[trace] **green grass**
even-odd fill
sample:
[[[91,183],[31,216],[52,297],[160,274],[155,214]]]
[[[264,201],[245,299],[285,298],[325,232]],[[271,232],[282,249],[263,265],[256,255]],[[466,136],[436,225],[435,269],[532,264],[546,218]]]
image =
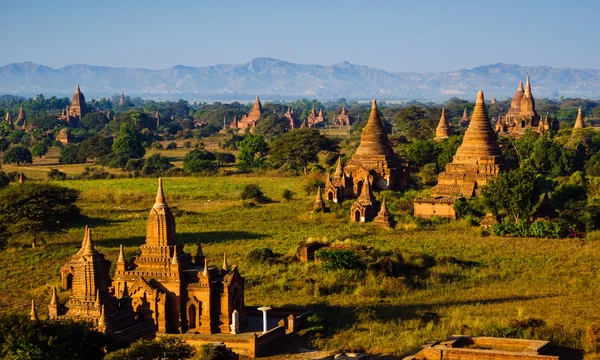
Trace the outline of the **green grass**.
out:
[[[402,225],[391,231],[376,228],[369,224],[349,224],[347,210],[340,208],[326,214],[309,214],[315,197],[305,195],[303,177],[258,176],[200,177],[165,178],[164,184],[165,195],[176,216],[178,238],[188,252],[194,252],[196,242],[200,238],[211,265],[221,265],[223,252],[227,252],[229,264],[237,264],[247,281],[246,300],[247,305],[303,305],[326,310],[318,315],[324,321],[333,321],[333,332],[313,343],[319,347],[331,349],[352,349],[402,354],[429,340],[440,340],[454,333],[485,334],[490,325],[507,325],[511,319],[530,317],[543,319],[553,331],[554,340],[562,345],[582,347],[581,334],[591,322],[600,321],[600,278],[599,274],[600,241],[484,237],[461,221],[439,225],[433,231]],[[90,181],[64,181],[59,184],[81,190],[80,204],[84,219],[66,232],[49,238],[46,245],[33,249],[8,249],[0,253],[0,311],[14,310],[28,314],[31,298],[37,299],[39,313],[44,316],[51,286],[60,284],[59,268],[80,246],[85,224],[92,226],[95,244],[115,265],[119,244],[123,244],[127,258],[133,256],[144,240],[146,217],[153,203],[157,180],[140,178]],[[382,278],[371,274],[351,271],[325,272],[319,264],[290,262],[284,259],[294,253],[299,241],[314,238],[368,245],[384,252],[399,252],[409,262],[417,264],[427,255],[436,259],[419,277]],[[239,197],[244,185],[258,183],[266,195],[275,201],[253,208],[245,207]],[[248,263],[245,258],[250,249],[269,246],[279,257],[273,265]],[[354,307],[374,306],[374,314],[356,320]],[[439,323],[423,322],[423,314],[435,311],[440,317]],[[296,192],[296,199],[286,203],[282,198],[284,188]],[[63,301],[69,294],[61,291]],[[450,257],[460,261],[447,261]]]

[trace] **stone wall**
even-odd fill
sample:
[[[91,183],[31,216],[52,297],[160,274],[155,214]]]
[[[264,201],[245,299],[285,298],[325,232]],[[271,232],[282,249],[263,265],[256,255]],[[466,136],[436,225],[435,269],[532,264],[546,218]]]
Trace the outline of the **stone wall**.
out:
[[[438,216],[451,219],[456,219],[456,213],[453,207],[454,202],[453,199],[416,199],[414,202],[414,216],[426,218],[430,218],[434,216]]]

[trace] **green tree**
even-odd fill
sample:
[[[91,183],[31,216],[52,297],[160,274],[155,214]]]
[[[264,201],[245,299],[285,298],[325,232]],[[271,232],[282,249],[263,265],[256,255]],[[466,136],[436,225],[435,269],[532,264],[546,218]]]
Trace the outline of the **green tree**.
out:
[[[150,341],[146,340],[137,341],[128,348],[108,353],[104,359],[107,360],[129,360],[133,359],[140,360],[175,360],[191,358],[194,354],[194,348],[182,339],[171,337],[162,337],[157,340]]]
[[[112,152],[112,148],[113,142],[111,138],[99,134],[90,137],[85,141],[81,145],[80,151],[82,151],[86,154],[88,158],[92,158],[99,159],[104,156],[108,155]]]
[[[10,179],[8,175],[3,171],[0,171],[0,189],[2,189],[6,187],[10,183]]]
[[[174,165],[169,162],[169,158],[158,154],[154,154],[146,159],[144,167],[145,172],[149,174],[166,171],[174,166]]]
[[[267,143],[261,135],[250,133],[241,141],[235,145],[240,149],[237,158],[238,161],[237,166],[243,169],[247,169],[260,168],[265,166],[265,159],[268,149]]]
[[[109,121],[103,113],[99,112],[90,112],[83,117],[81,121],[82,125],[88,130],[94,130],[101,131]]]
[[[322,151],[337,151],[337,146],[331,140],[321,135],[318,130],[309,128],[304,128],[292,131],[281,136],[273,141],[269,152],[271,160],[278,167],[284,166],[296,170],[302,169],[306,175],[308,164],[318,162],[318,154]]]
[[[143,157],[145,153],[145,149],[144,149],[134,126],[125,122],[124,124],[121,124],[120,133],[118,137],[115,140],[112,146],[113,151],[117,157],[128,159],[135,158],[139,158]]]
[[[80,145],[74,144],[66,144],[61,150],[60,155],[59,162],[65,164],[70,164],[85,163],[87,159],[84,152],[80,151]]]
[[[30,238],[34,247],[38,239],[45,234],[57,232],[67,225],[79,215],[79,209],[76,204],[79,194],[77,190],[49,184],[26,182],[17,186],[10,186],[0,190],[0,223],[5,225],[7,230],[15,240],[23,237]]]
[[[32,156],[30,151],[26,148],[21,146],[17,146],[10,149],[4,154],[3,161],[8,164],[12,163],[16,163],[17,165],[26,164],[32,164]]]
[[[439,152],[440,154],[440,147],[436,141],[430,139],[424,140],[417,139],[411,142],[406,148],[406,156],[408,161],[412,164],[418,166],[422,166],[429,163],[437,163]]]
[[[481,195],[483,202],[494,215],[498,215],[500,211],[504,211],[509,216],[513,217],[516,224],[519,219],[530,216],[539,202],[541,194],[540,192],[543,188],[540,184],[543,179],[532,167],[528,166],[500,173],[496,179],[491,181],[481,189]]]
[[[183,157],[183,167],[185,172],[192,173],[199,173],[212,172],[216,170],[217,162],[216,163],[217,158],[214,153],[206,150],[200,150],[196,149],[191,151]]]
[[[31,150],[32,156],[36,156],[40,158],[47,153],[48,149],[48,148],[45,143],[41,142],[38,142],[33,146]]]
[[[267,138],[278,136],[285,133],[289,129],[289,124],[288,120],[279,116],[275,114],[269,114],[264,118],[259,120],[256,125],[255,132]]]

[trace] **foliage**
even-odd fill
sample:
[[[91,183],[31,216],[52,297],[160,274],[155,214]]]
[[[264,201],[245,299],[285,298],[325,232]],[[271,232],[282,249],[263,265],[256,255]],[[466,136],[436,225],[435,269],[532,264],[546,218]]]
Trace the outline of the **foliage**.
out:
[[[200,150],[196,149],[189,152],[184,156],[183,161],[183,168],[186,172],[191,173],[212,173],[216,170],[217,166],[217,158],[214,153],[206,150]]]
[[[65,180],[66,178],[66,174],[57,169],[53,168],[47,174],[47,178],[50,180]]]
[[[568,229],[564,227],[561,223],[555,221],[541,220],[537,220],[532,223],[530,223],[523,219],[519,219],[516,223],[510,222],[502,222],[492,225],[492,231],[494,235],[501,236],[505,236],[509,235],[521,237],[559,238],[564,238],[568,233]]]
[[[27,148],[20,146],[15,147],[11,148],[4,154],[3,161],[5,164],[16,163],[17,165],[26,164],[32,164],[32,156],[31,152]]]
[[[112,146],[113,151],[117,157],[128,159],[135,158],[140,158],[144,156],[145,152],[140,139],[137,134],[135,127],[133,125],[126,123],[121,125],[119,136],[115,140]]]
[[[287,119],[279,116],[275,114],[270,114],[265,117],[257,122],[254,132],[263,136],[267,138],[278,136],[284,134],[288,129],[289,125]]]
[[[237,166],[242,169],[250,169],[261,168],[265,166],[265,159],[268,149],[267,143],[261,135],[250,133],[241,141],[235,145],[240,149],[237,158],[238,161]]]
[[[431,139],[423,140],[417,139],[411,142],[410,142],[406,149],[406,157],[409,163],[413,164],[417,166],[422,166],[426,164],[432,163],[436,163],[441,149],[439,147],[437,142]]]
[[[112,138],[108,137],[99,134],[90,137],[84,141],[81,145],[80,151],[84,153],[87,158],[92,158],[99,159],[111,153],[112,149],[113,142]]]
[[[9,185],[10,181],[10,179],[8,175],[3,171],[0,170],[0,189],[2,189]]]
[[[318,250],[315,254],[315,257],[324,264],[324,268],[328,270],[361,270],[365,268],[365,265],[357,254],[352,249],[331,249],[326,248]]]
[[[109,343],[107,336],[91,328],[91,324],[83,322],[48,320],[31,321],[28,317],[19,315],[5,313],[0,315],[0,359],[44,359],[53,360],[104,359],[104,349]]]
[[[331,140],[321,135],[318,130],[310,128],[303,128],[292,131],[281,136],[271,143],[269,154],[271,160],[277,168],[282,166],[296,170],[302,169],[306,175],[307,169],[308,164],[318,162],[318,154],[322,151],[336,151],[337,147]]]
[[[289,202],[289,201],[293,200],[295,193],[288,189],[284,189],[282,193],[282,198],[287,201]]]
[[[194,354],[194,348],[181,339],[173,337],[165,336],[153,341],[141,340],[132,344],[129,348],[123,349],[113,352],[108,353],[104,359],[107,360],[129,360],[133,359],[140,360],[154,360],[158,359],[163,360],[173,360],[186,359],[191,358]]]
[[[262,203],[267,201],[268,200],[265,196],[259,185],[255,184],[249,184],[244,187],[244,188],[240,196],[243,200],[247,200],[249,199],[253,200],[258,203]]]
[[[81,146],[74,144],[67,144],[61,149],[59,162],[65,164],[70,164],[85,163],[87,159],[84,151],[81,151]]]
[[[42,142],[39,142],[35,144],[31,149],[32,156],[36,156],[40,158],[47,153],[48,149],[47,145],[46,144]]]
[[[154,173],[163,172],[168,170],[174,166],[174,165],[169,162],[169,158],[162,156],[159,154],[153,154],[152,156],[148,157],[145,161],[144,169],[146,174],[150,174]]]
[[[101,131],[104,127],[109,121],[103,113],[99,112],[90,112],[85,115],[81,120],[81,124],[88,130],[94,130]]]
[[[55,185],[26,182],[17,186],[10,186],[0,191],[0,223],[5,224],[9,233],[14,237],[20,237],[27,236],[33,239],[32,245],[35,245],[37,239],[40,235],[59,231],[79,215],[79,208],[75,205],[80,193],[76,190]]]
[[[175,142],[171,142],[167,145],[166,149],[169,150],[175,150],[177,148],[177,144]]]
[[[275,257],[274,256],[274,254],[272,250],[268,248],[256,248],[252,250],[246,255],[246,259],[250,262],[256,262],[261,263],[267,261],[267,259]]]

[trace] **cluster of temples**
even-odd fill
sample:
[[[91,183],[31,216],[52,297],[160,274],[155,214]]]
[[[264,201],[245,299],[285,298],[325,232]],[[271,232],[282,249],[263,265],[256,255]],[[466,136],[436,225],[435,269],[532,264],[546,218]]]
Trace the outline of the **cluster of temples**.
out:
[[[486,185],[489,180],[495,178],[502,169],[504,164],[504,158],[497,141],[497,135],[493,129],[486,110],[483,91],[479,91],[473,113],[461,144],[453,158],[452,162],[446,165],[445,170],[439,174],[438,183],[431,191],[431,198],[417,199],[414,203],[414,216],[427,217],[438,216],[452,218],[457,217],[453,208],[454,201],[458,198],[479,196],[481,186]]]
[[[176,240],[175,220],[164,196],[161,178],[159,184],[155,203],[147,219],[145,244],[141,246],[139,255],[131,261],[126,261],[122,245],[113,278],[109,277],[110,262],[94,248],[90,229],[86,228],[81,249],[60,269],[64,289],[71,289],[71,294],[66,303],[60,303],[54,287],[49,307],[50,318],[65,318],[90,321],[100,330],[128,341],[158,333],[197,333],[202,334],[229,333],[234,316],[237,325],[245,326],[244,293],[245,283],[236,266],[229,266],[225,255],[222,268],[210,267],[199,242],[195,256],[184,252],[183,245]],[[34,303],[32,313],[36,313]]]

